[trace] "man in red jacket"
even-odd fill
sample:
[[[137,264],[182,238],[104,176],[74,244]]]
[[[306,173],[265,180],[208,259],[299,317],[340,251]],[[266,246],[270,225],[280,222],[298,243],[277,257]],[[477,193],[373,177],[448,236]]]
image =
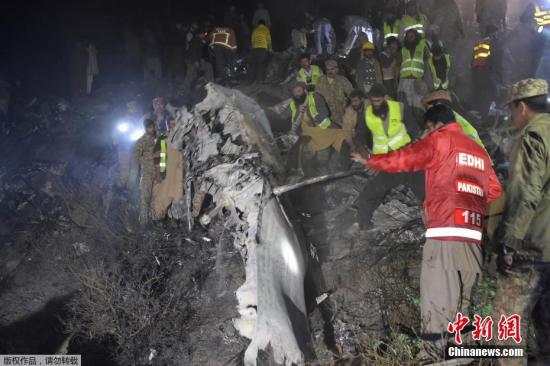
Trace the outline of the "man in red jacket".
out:
[[[449,322],[455,321],[457,312],[461,312],[467,316],[471,290],[477,278],[481,274],[482,254],[480,244],[486,205],[500,196],[502,188],[491,166],[491,161],[485,150],[462,132],[462,128],[456,122],[452,110],[444,105],[437,105],[426,111],[425,118],[429,134],[423,139],[413,144],[388,154],[377,155],[367,160],[356,154],[352,156],[355,161],[363,162],[367,167],[391,173],[425,171],[426,198],[424,202],[423,217],[427,228],[422,263],[420,283],[422,326],[422,335],[425,341],[432,343],[439,352],[443,350]]]

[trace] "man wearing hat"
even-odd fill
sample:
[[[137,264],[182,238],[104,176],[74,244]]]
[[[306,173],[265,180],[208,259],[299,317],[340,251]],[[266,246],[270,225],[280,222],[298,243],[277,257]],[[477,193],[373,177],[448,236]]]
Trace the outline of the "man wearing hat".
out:
[[[381,66],[375,55],[375,45],[368,41],[363,44],[362,51],[362,55],[356,66],[355,77],[357,87],[364,93],[368,94],[373,85],[379,83],[383,83]]]
[[[158,132],[164,133],[168,131],[169,127],[170,118],[170,114],[166,108],[166,102],[164,98],[160,97],[155,97],[152,101],[152,111],[145,114],[144,119],[152,119],[155,123],[155,127]]]
[[[326,172],[329,168],[328,165],[335,152],[340,152],[344,139],[343,130],[335,125],[332,120],[327,104],[322,95],[314,91],[309,91],[306,83],[299,81],[294,84],[291,98],[269,109],[277,114],[284,116],[289,116],[291,120],[291,126],[290,136],[294,136],[299,135],[303,137],[300,148],[298,168],[303,170],[305,174],[309,176]],[[306,162],[305,166],[301,166],[302,156]]]
[[[153,184],[156,176],[155,155],[154,151],[157,138],[157,134],[155,122],[151,119],[145,119],[144,122],[145,134],[137,140],[134,150],[134,161],[140,170],[140,208],[139,221],[142,226],[149,224],[150,214],[150,209]]]
[[[321,76],[315,89],[320,94],[325,98],[331,113],[331,118],[334,123],[341,126],[343,117],[347,103],[347,99],[352,91],[353,87],[349,80],[344,76],[338,74],[339,70],[338,62],[330,59],[325,61],[326,75]]]
[[[428,110],[424,116],[429,135],[413,144],[385,154],[377,154],[367,160],[357,154],[353,155],[353,159],[364,164],[369,168],[389,173],[412,172],[424,171],[426,192],[422,214],[426,229],[426,241],[423,247],[422,264],[420,277],[421,321],[421,331],[427,353],[426,357],[438,359],[442,357],[448,334],[448,324],[456,318],[458,312],[468,314],[471,290],[481,272],[482,258],[481,242],[486,204],[497,198],[501,193],[501,186],[490,164],[490,159],[487,152],[465,135],[456,123],[452,110],[446,105],[436,105]]]
[[[512,86],[507,104],[511,110],[512,124],[520,131],[512,149],[510,157],[509,179],[506,191],[506,204],[502,221],[496,232],[495,240],[498,245],[498,257],[497,262],[500,274],[497,280],[497,288],[492,310],[495,324],[499,321],[502,315],[509,317],[514,314],[521,316],[521,347],[525,349],[530,320],[532,316],[538,345],[537,357],[540,365],[548,365],[550,361],[550,115],[546,113],[548,85],[546,81],[541,79],[527,79],[518,82]],[[527,365],[527,357],[523,359],[499,359],[500,365]],[[514,340],[508,339],[497,343],[517,346]]]
[[[442,104],[446,105],[452,109],[451,102],[452,104],[451,96],[447,90],[437,90],[427,94],[423,97],[421,101],[425,111],[429,109],[435,105]],[[465,118],[455,111],[453,110],[456,120],[457,124],[460,125],[464,133],[471,138],[482,147],[485,148],[481,140],[477,131]]]

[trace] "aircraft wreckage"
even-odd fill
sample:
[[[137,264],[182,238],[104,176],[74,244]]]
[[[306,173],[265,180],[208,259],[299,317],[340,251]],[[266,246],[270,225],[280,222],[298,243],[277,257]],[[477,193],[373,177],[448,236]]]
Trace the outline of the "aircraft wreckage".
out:
[[[295,228],[285,212],[284,204],[273,190],[282,183],[280,175],[283,171],[283,162],[266,115],[256,102],[239,91],[230,89],[211,83],[206,85],[207,97],[189,113],[185,108],[176,110],[178,128],[168,137],[175,148],[181,149],[186,162],[185,182],[187,205],[187,216],[190,230],[196,220],[205,227],[213,220],[223,220],[225,226],[233,228],[234,245],[240,252],[246,268],[246,280],[237,292],[239,318],[232,321],[241,335],[251,340],[244,356],[245,365],[256,365],[258,352],[270,346],[274,361],[280,364],[302,363],[310,340],[304,294],[304,279],[307,266],[306,252],[296,233]],[[207,197],[212,199],[208,207],[203,207]]]

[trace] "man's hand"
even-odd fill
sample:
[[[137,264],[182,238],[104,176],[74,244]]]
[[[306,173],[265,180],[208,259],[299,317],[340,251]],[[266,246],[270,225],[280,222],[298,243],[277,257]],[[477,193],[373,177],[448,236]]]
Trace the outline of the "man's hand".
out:
[[[507,275],[512,268],[514,264],[514,254],[510,249],[503,245],[501,249],[499,251],[497,259],[497,267],[500,273],[504,275]]]
[[[353,152],[351,155],[351,159],[352,161],[364,164],[366,167],[367,161],[367,159],[361,154],[357,152]]]

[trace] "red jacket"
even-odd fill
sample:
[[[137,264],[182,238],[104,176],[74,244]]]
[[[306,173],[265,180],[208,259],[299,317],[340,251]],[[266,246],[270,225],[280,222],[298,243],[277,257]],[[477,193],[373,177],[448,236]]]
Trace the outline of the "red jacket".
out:
[[[491,166],[491,161],[485,150],[463,133],[461,127],[455,123],[451,123],[431,133],[423,140],[388,154],[376,155],[367,161],[367,165],[374,169],[392,173],[425,170],[425,182],[426,196],[423,215],[427,227],[426,238],[432,238],[479,243],[481,239],[484,218],[487,204],[500,196],[502,192],[500,183]]]
[[[216,27],[209,33],[207,39],[210,47],[214,45],[219,45],[223,46],[232,50],[236,50],[237,48],[236,36],[234,30],[230,28],[226,27]]]

